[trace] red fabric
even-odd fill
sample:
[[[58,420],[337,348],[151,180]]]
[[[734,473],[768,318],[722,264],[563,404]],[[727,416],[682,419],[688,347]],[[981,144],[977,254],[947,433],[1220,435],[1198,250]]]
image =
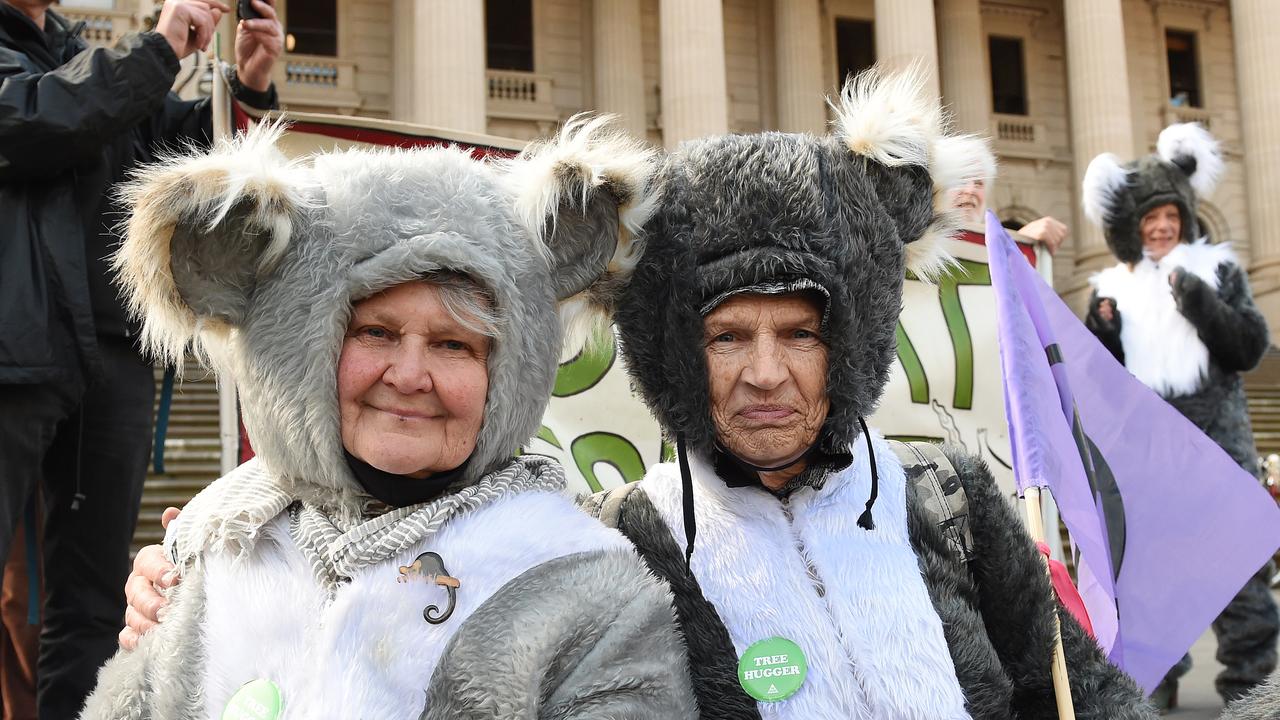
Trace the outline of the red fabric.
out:
[[[1091,637],[1095,637],[1093,628],[1082,598],[1076,588],[1065,565],[1051,558],[1049,547],[1044,543],[1037,543],[1037,547],[1048,562],[1051,582],[1056,596],[1061,604],[1077,621]]]
[[[985,246],[985,235],[980,232],[969,230],[963,230],[957,237],[963,241]],[[1021,242],[1016,242],[1017,247],[1027,259],[1033,268],[1036,267],[1036,255],[1034,245],[1028,244]]]

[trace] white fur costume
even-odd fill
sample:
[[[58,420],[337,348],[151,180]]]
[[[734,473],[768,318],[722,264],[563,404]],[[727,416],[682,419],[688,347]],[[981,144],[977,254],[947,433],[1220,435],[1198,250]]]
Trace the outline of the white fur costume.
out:
[[[731,488],[695,456],[690,459],[698,517],[697,548],[690,565],[699,584],[724,623],[739,655],[755,642],[777,635],[796,642],[805,652],[809,670],[800,691],[781,703],[760,702],[761,717],[783,719],[848,718],[887,720],[965,720],[969,718],[939,617],[931,601],[907,532],[906,480],[898,458],[877,434],[874,441],[880,488],[874,534],[858,527],[855,521],[871,487],[866,445],[861,440],[852,447],[853,465],[828,479],[821,489],[799,488],[783,503],[762,489]],[[679,471],[674,463],[655,466],[641,484],[680,547],[685,547]],[[786,614],[761,613],[764,608],[786,609]]]
[[[1203,239],[1193,244],[1180,244],[1157,263],[1145,257],[1133,267],[1120,263],[1093,276],[1090,281],[1099,296],[1113,298],[1123,320],[1120,335],[1125,354],[1125,364],[1135,377],[1165,397],[1191,394],[1199,390],[1208,370],[1209,352],[1189,320],[1178,310],[1169,282],[1169,275],[1176,270],[1193,273],[1216,291],[1218,287],[1218,266],[1224,263],[1237,264],[1234,252],[1225,244],[1213,245]]]

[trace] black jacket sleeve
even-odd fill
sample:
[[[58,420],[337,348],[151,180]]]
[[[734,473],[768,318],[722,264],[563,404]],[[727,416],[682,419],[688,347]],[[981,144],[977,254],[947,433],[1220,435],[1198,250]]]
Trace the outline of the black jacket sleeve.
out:
[[[1244,372],[1252,369],[1259,363],[1269,344],[1269,334],[1265,319],[1254,304],[1248,282],[1242,269],[1234,263],[1223,263],[1216,268],[1219,285],[1217,292],[1194,273],[1179,271],[1172,289],[1179,311],[1191,322],[1213,359],[1227,372]]]
[[[202,148],[211,145],[212,135],[212,107],[210,98],[202,98],[195,100],[183,100],[171,92],[166,95],[164,103],[153,119],[151,134],[153,145],[160,149],[167,148],[171,149],[186,144],[193,143]],[[236,78],[234,66],[226,66],[225,71],[236,100],[258,110],[275,110],[279,105],[275,85],[270,86],[266,92],[255,91],[240,84]]]
[[[99,154],[105,141],[140,123],[159,110],[178,71],[178,60],[166,40],[156,32],[126,35],[115,48],[94,48],[80,53],[64,65],[47,73],[32,73],[13,50],[0,50],[0,181],[52,178]]]
[[[1121,318],[1113,299],[1100,297],[1095,290],[1090,299],[1088,312],[1085,319],[1085,325],[1120,363],[1124,365],[1125,359],[1124,352],[1120,337]],[[1105,300],[1110,300],[1113,308],[1113,319],[1109,322],[1103,319],[1099,311],[1100,305]]]

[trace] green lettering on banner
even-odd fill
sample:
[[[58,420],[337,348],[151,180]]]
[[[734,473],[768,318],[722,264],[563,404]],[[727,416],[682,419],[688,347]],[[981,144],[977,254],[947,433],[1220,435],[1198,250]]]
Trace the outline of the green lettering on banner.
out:
[[[552,430],[545,425],[542,425],[536,435],[537,438],[543,440],[557,449],[563,449],[560,443]]]
[[[220,716],[220,720],[276,720],[280,715],[283,708],[282,695],[277,685],[269,680],[260,678],[245,684],[231,697]]]
[[[905,330],[899,320],[895,330],[897,341],[897,356],[904,369],[909,385],[911,399],[912,403],[928,404],[929,398],[929,385],[927,375],[919,356]]]
[[[604,489],[596,476],[594,467],[596,463],[603,462],[612,466],[621,474],[625,482],[636,482],[644,476],[645,464],[639,452],[632,443],[620,435],[602,431],[585,434],[575,439],[571,445],[570,452],[579,471],[593,492],[598,492]]]
[[[959,286],[991,286],[991,278],[988,265],[973,260],[957,260],[958,266],[941,278],[939,285],[939,297],[946,324],[952,342],[956,372],[953,406],[958,409],[972,409],[974,388],[974,350],[971,335],[960,298]]]
[[[610,370],[615,360],[617,350],[615,342],[606,342],[603,347],[593,352],[584,351],[559,367],[552,393],[553,397],[565,397],[582,393],[598,384]]]
[[[738,665],[739,683],[748,694],[759,701],[774,702],[785,700],[795,694],[803,684],[807,673],[807,661],[801,648],[794,642],[782,637],[772,637],[752,644],[743,654]]]

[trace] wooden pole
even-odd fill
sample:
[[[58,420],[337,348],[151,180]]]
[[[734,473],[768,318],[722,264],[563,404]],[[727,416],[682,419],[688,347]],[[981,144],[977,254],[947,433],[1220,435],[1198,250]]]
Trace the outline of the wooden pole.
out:
[[[1054,602],[1054,621],[1055,635],[1052,665],[1052,676],[1058,711],[1059,720],[1075,720],[1075,716],[1061,635],[1061,626],[1055,597]],[[1040,488],[1035,486],[1025,489],[1024,496],[1027,511],[1028,529],[1033,541],[1040,543],[1045,542],[1045,529],[1041,511]],[[1042,557],[1047,578],[1049,575],[1048,558]]]

